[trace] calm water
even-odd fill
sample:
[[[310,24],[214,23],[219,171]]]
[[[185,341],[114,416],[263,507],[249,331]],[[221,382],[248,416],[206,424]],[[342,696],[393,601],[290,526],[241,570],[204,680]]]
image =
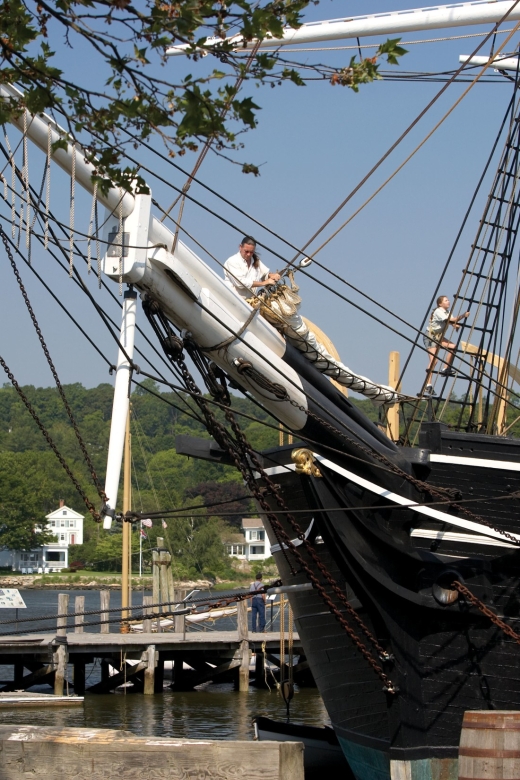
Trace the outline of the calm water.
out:
[[[145,736],[163,736],[183,738],[251,739],[253,735],[251,721],[256,714],[280,720],[285,719],[285,704],[277,692],[252,689],[247,693],[237,693],[230,684],[207,685],[193,692],[173,692],[167,689],[162,694],[150,696],[120,692],[109,695],[86,694],[84,708],[51,708],[39,710],[2,710],[2,723],[22,724],[29,722],[50,726],[70,726],[123,729]],[[291,717],[293,721],[314,725],[330,723],[318,692],[314,689],[302,689],[297,691],[291,705]],[[58,591],[21,591],[28,609],[19,611],[19,617],[35,617],[56,613]],[[86,609],[99,609],[99,593],[95,591],[70,591],[70,612],[76,595],[84,595]],[[14,628],[15,610],[0,610],[0,620],[12,620],[11,626],[0,625],[0,633],[7,633]],[[99,680],[99,664],[87,667],[88,685]],[[5,680],[11,679],[12,667],[0,667],[0,679]],[[111,607],[120,607],[120,592],[111,591]],[[53,630],[52,622],[30,624],[34,628]],[[49,686],[32,689],[50,693]],[[133,604],[141,603],[141,595],[137,593]],[[222,630],[224,621],[219,621],[218,628]],[[97,626],[89,630],[99,631]]]

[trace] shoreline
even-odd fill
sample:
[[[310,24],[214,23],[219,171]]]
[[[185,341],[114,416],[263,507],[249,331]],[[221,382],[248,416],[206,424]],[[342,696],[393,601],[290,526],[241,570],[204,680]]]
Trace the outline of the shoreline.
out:
[[[66,575],[59,579],[47,579],[45,575],[17,575],[13,576],[0,576],[0,588],[14,588],[22,590],[121,590],[121,579],[108,577],[105,579],[100,577],[69,580]],[[205,590],[230,590],[245,587],[249,584],[235,581],[219,581],[215,583],[208,580],[190,580],[186,581],[174,581],[174,588],[190,590],[196,589]],[[132,578],[132,587],[136,590],[152,590],[152,577],[139,577],[138,575]],[[71,577],[76,575],[67,575]]]

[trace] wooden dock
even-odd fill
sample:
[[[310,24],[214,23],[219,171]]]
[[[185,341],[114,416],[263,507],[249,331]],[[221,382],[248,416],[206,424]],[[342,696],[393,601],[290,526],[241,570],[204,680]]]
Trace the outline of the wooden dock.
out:
[[[93,693],[106,693],[124,684],[132,683],[134,691],[149,694],[162,692],[165,683],[164,662],[172,661],[171,687],[175,690],[189,690],[204,683],[232,679],[240,691],[249,689],[251,656],[255,654],[254,684],[264,687],[266,660],[278,667],[278,674],[284,679],[288,678],[287,658],[285,663],[280,663],[281,639],[280,633],[248,634],[247,603],[238,601],[237,629],[226,631],[185,631],[165,632],[107,633],[101,629],[100,633],[84,633],[77,621],[75,633],[68,633],[63,618],[59,619],[57,632],[0,637],[0,665],[12,665],[14,670],[12,681],[0,688],[0,693],[25,690],[35,685],[52,684],[55,696],[62,696],[70,685],[77,696],[83,696],[86,691]],[[101,661],[101,680],[87,688],[86,683],[86,667],[97,660]],[[292,669],[293,676],[306,671],[309,664],[302,658]],[[294,654],[301,657],[303,651],[297,633],[292,638]],[[287,648],[287,634],[283,640]]]

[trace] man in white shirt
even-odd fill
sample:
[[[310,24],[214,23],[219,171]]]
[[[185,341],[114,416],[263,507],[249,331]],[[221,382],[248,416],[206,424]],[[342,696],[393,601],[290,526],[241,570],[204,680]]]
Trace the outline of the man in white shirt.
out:
[[[273,284],[280,279],[280,274],[270,273],[268,268],[262,263],[255,252],[257,242],[250,236],[244,236],[240,244],[238,253],[230,257],[224,264],[224,272],[226,284],[230,287],[243,299],[251,298],[257,288],[268,286]]]
[[[441,376],[448,377],[455,376],[456,372],[452,368],[452,364],[455,354],[454,350],[456,346],[445,337],[445,333],[448,323],[453,325],[456,330],[460,328],[459,322],[469,316],[469,311],[456,317],[451,315],[449,311],[450,305],[449,299],[445,296],[440,296],[437,300],[437,308],[432,312],[428,326],[426,336],[423,337],[423,342],[429,353],[429,364],[427,369],[426,392],[431,393],[433,389],[431,382],[431,376],[435,366],[437,354],[440,346],[447,351],[444,368],[439,372]]]

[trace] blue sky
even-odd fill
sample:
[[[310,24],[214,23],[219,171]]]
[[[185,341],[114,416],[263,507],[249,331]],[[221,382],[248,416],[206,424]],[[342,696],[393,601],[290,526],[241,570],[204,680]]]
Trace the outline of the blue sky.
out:
[[[261,106],[258,128],[243,137],[245,148],[239,156],[261,165],[261,177],[243,176],[239,168],[209,154],[200,170],[200,179],[296,245],[301,247],[440,88],[440,84],[384,81],[363,87],[359,94],[321,81],[302,88],[288,84],[278,88],[250,88],[254,98]],[[512,92],[511,84],[504,82],[477,85],[413,160],[318,256],[325,265],[413,324],[419,324],[468,204]],[[334,341],[344,362],[355,371],[386,383],[389,350],[397,349],[405,359],[407,342],[307,278],[300,278],[303,301],[301,313],[317,323]],[[25,268],[20,269],[63,382],[80,382],[89,387],[110,379],[104,363]],[[21,383],[48,386],[53,382],[5,256],[2,265],[3,303],[0,312],[2,354]],[[293,252],[194,184],[189,192],[238,226],[235,231],[193,204],[187,203],[182,223],[210,252],[223,261],[235,251],[243,230],[250,231],[262,242],[291,258]],[[115,345],[86,299],[46,253],[36,248],[32,262],[65,305],[77,317],[109,359],[115,362]],[[325,238],[351,214],[402,161],[460,95],[466,85],[452,85],[413,132],[324,233]],[[398,70],[445,71],[458,67],[458,55],[472,52],[479,39],[470,39],[410,46]],[[443,291],[454,294],[482,208],[482,197],[462,241]],[[367,12],[366,2],[326,2],[310,9],[306,19],[323,19]],[[52,206],[67,222],[68,183],[60,171],[53,171]],[[184,176],[141,149],[135,154],[178,187],[184,183]],[[418,352],[405,379],[404,390],[412,394],[418,390],[424,375],[424,356]],[[320,61],[335,65],[347,64],[351,51],[299,54],[299,61]],[[403,42],[488,31],[474,27],[403,35]],[[362,299],[312,265],[309,271],[359,304]],[[76,209],[78,223],[88,224],[90,197],[78,194]],[[151,181],[154,197],[167,206],[175,194],[158,181]],[[176,80],[195,65],[176,57],[167,66]],[[31,153],[32,183],[39,187],[44,157]],[[370,13],[407,7],[386,0],[370,3]],[[94,277],[89,282],[101,305],[118,317],[117,308],[97,292]],[[82,57],[70,59],[70,69],[77,75],[86,70]],[[265,249],[261,257],[274,271],[279,262]],[[196,155],[185,156],[180,163],[188,170]],[[102,77],[89,62],[88,78]],[[11,143],[19,141],[19,132],[10,130]],[[507,48],[511,52],[518,42],[514,38]],[[389,314],[382,319],[393,324]]]

